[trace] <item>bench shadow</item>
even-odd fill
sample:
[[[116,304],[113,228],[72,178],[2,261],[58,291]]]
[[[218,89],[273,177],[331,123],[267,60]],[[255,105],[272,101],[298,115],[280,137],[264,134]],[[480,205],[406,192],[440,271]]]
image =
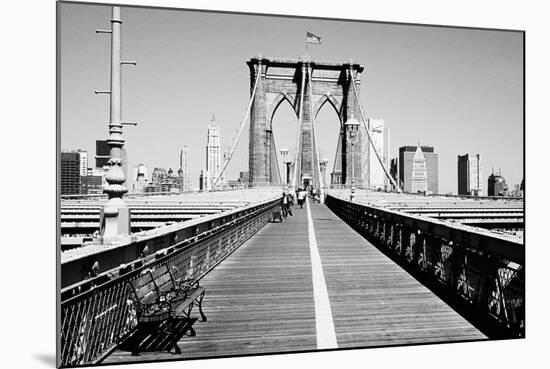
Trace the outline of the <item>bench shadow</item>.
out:
[[[195,332],[192,326],[198,318],[177,318],[170,322],[166,321],[150,325],[147,328],[139,329],[127,338],[119,345],[117,349],[124,351],[135,353],[154,352],[174,352],[175,344],[185,336],[194,336]]]

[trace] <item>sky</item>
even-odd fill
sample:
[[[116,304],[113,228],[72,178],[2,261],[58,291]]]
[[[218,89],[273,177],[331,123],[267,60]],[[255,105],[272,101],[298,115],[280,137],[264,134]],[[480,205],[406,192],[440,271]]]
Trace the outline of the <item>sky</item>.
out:
[[[457,155],[481,153],[484,184],[492,169],[501,171],[511,189],[523,179],[523,33],[516,32],[282,17],[122,7],[122,59],[137,61],[137,66],[123,66],[123,121],[138,121],[138,127],[124,126],[129,168],[141,163],[149,167],[149,174],[156,167],[178,169],[180,149],[186,144],[191,150],[191,175],[195,186],[206,159],[205,151],[207,128],[213,113],[220,128],[222,149],[226,149],[232,144],[248,103],[250,79],[246,61],[254,56],[293,58],[303,57],[305,50],[305,35],[307,31],[322,37],[322,45],[308,47],[312,59],[341,62],[352,60],[365,66],[361,79],[361,101],[367,117],[383,119],[390,130],[390,157],[397,157],[399,146],[420,144],[434,146],[439,156],[439,189],[441,193],[457,192]],[[110,6],[61,3],[59,25],[60,44],[61,149],[85,149],[93,158],[96,140],[108,138],[109,95],[94,95],[94,89],[109,89],[110,35],[96,35],[95,29],[110,29]],[[327,103],[316,120],[321,155],[329,158],[329,169],[333,164],[339,122],[335,113]],[[273,127],[276,146],[294,148],[297,122],[289,106],[282,103],[274,118]],[[248,123],[226,174],[226,179],[236,179],[239,171],[248,169]]]

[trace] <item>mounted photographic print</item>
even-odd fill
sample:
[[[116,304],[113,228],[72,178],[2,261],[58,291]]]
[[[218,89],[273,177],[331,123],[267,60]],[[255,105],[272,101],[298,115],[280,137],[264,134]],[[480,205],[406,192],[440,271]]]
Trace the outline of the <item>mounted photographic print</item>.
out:
[[[525,334],[524,163],[524,31],[439,26],[65,2],[58,2],[58,105],[58,366],[68,367],[425,344],[523,338]]]

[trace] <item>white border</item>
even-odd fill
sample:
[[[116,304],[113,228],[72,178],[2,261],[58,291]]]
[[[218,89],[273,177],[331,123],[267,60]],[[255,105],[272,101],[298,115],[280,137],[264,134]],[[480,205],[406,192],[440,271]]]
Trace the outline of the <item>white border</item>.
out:
[[[328,2],[279,0],[271,2],[233,0],[229,1],[145,1],[120,1],[120,3],[225,10],[434,24],[526,29],[527,111],[526,141],[527,199],[527,339],[486,343],[467,343],[300,354],[180,362],[132,366],[136,368],[192,368],[321,367],[398,367],[415,368],[513,367],[547,362],[548,306],[547,264],[550,259],[546,230],[548,217],[544,207],[550,182],[548,174],[548,128],[549,84],[548,11],[544,2],[498,1],[363,1],[343,0]],[[2,4],[1,36],[2,40],[2,107],[0,115],[2,124],[2,194],[9,204],[2,207],[2,301],[1,305],[2,367],[52,367],[55,347],[54,333],[55,329],[55,150],[55,5],[53,0],[11,1]]]

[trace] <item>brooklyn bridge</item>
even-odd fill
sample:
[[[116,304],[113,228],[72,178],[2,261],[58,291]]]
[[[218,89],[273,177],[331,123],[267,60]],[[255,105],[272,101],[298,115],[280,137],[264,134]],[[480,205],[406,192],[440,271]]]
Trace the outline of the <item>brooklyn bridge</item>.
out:
[[[128,193],[124,186],[122,122],[120,114],[120,70],[119,13],[113,10],[109,133],[110,165],[104,196],[62,196],[60,203],[60,229],[62,235],[99,232],[99,236],[78,246],[61,244],[61,296],[60,357],[62,366],[227,356],[248,354],[293,352],[358,347],[373,347],[434,342],[452,342],[523,337],[525,329],[524,308],[524,199],[511,198],[456,196],[403,192],[377,151],[361,149],[373,144],[360,98],[362,65],[354,62],[323,62],[308,58],[296,59],[253,57],[246,62],[250,73],[250,98],[235,144],[215,182],[219,182],[239,142],[248,146],[249,189],[150,195]],[[278,166],[272,120],[282,103],[290,105],[298,121],[297,154],[285,177]],[[319,155],[316,115],[326,103],[336,111],[340,125],[334,172],[339,174],[327,182]],[[365,161],[381,166],[388,186],[383,192],[370,189]],[[297,188],[311,189],[302,207],[292,206],[292,216],[282,217],[280,212],[288,206],[282,195],[284,190],[294,202]],[[250,128],[248,138],[241,137],[247,123]],[[364,159],[374,153],[376,161]]]

